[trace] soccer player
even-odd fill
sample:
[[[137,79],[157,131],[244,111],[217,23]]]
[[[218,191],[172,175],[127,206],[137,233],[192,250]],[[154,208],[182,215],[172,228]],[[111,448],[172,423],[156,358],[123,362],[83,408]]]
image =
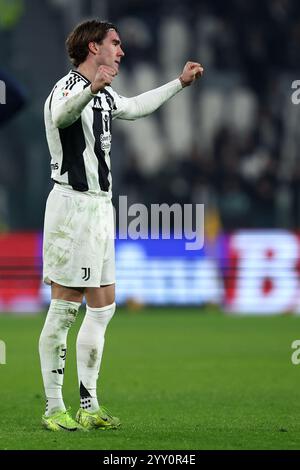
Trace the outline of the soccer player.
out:
[[[94,20],[81,23],[71,32],[66,41],[67,50],[74,69],[57,82],[46,101],[44,113],[47,139],[51,157],[51,176],[54,186],[47,200],[44,225],[43,268],[43,280],[51,286],[51,302],[39,343],[40,359],[46,398],[46,411],[42,418],[43,425],[49,430],[112,429],[120,426],[120,421],[99,404],[97,396],[97,382],[103,349],[106,328],[115,311],[114,225],[111,198],[112,182],[110,168],[110,157],[112,120],[117,118],[131,120],[143,117],[151,113],[181,90],[196,80],[203,72],[202,66],[195,62],[187,62],[178,78],[158,88],[131,98],[120,97],[111,87],[112,81],[117,74],[124,54],[117,28],[111,23]],[[77,365],[80,399],[80,407],[74,420],[66,409],[62,395],[62,389],[67,348],[67,334],[75,319],[84,296],[86,300],[86,313],[77,338]]]

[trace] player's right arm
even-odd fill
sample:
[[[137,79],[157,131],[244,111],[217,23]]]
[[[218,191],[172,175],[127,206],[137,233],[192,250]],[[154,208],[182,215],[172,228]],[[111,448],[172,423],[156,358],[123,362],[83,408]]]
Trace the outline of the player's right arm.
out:
[[[106,66],[100,66],[97,71],[93,82],[87,86],[87,81],[82,80],[70,86],[67,79],[62,83],[59,82],[57,86],[54,90],[50,99],[50,109],[53,123],[56,128],[65,128],[73,124],[80,116],[86,105],[96,96],[98,92],[106,86],[111,84],[116,72],[112,67]]]
[[[50,97],[50,108],[52,119],[54,126],[61,129],[69,126],[73,124],[80,116],[82,112],[86,105],[90,102],[94,95],[93,95],[89,86],[83,89],[82,90],[84,83],[82,83],[80,87],[80,91],[78,91],[79,86],[75,87],[78,89],[72,93],[65,89],[59,86],[53,91],[52,100]]]

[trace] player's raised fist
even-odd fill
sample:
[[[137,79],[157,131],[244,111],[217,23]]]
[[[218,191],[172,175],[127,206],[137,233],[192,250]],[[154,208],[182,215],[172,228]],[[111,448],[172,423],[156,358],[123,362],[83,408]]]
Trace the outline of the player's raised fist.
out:
[[[203,75],[204,68],[203,67],[200,63],[188,61],[185,65],[181,74],[179,78],[181,82],[183,87],[191,85],[196,79]]]
[[[91,89],[92,93],[96,93],[105,87],[111,84],[114,78],[117,74],[117,70],[114,68],[110,66],[104,65],[100,65],[97,70],[95,77],[91,85]]]

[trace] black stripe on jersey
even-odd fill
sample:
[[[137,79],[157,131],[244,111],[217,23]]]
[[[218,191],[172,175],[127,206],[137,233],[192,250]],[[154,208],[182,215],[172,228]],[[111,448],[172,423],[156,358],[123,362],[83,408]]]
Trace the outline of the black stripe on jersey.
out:
[[[72,83],[72,79],[73,78],[69,77],[66,82],[64,86],[64,89],[68,89],[69,85]]]
[[[72,77],[69,77],[65,85],[64,89],[72,90],[73,87],[82,80],[80,77],[70,76]]]
[[[62,129],[58,129],[63,153],[62,165],[60,174],[62,175],[68,171],[68,182],[72,187],[75,190],[83,192],[89,190],[88,185],[83,156],[83,153],[86,147],[81,118],[80,118],[68,127]]]
[[[104,92],[106,96],[106,100],[110,107],[111,111],[116,110],[117,108],[115,101],[112,95],[111,95],[105,88],[101,91]]]
[[[109,188],[109,180],[108,182],[109,169],[106,163],[105,158],[105,153],[101,147],[101,141],[100,139],[103,132],[103,127],[102,112],[98,108],[93,108],[93,132],[95,140],[94,152],[98,160],[98,172],[99,184],[102,191],[108,192]],[[109,118],[111,121],[111,114]]]
[[[69,90],[73,90],[72,89],[76,84],[77,83],[81,81],[81,79],[79,78],[75,78],[69,86]]]

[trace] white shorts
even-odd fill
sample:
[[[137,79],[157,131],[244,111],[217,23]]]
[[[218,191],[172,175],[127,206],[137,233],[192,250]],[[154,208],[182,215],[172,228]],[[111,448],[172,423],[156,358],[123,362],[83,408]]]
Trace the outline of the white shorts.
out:
[[[47,199],[45,215],[43,249],[43,281],[50,285],[52,281],[63,286],[72,287],[98,287],[115,283],[114,221],[113,208],[111,200],[105,198],[71,190],[55,184]]]

